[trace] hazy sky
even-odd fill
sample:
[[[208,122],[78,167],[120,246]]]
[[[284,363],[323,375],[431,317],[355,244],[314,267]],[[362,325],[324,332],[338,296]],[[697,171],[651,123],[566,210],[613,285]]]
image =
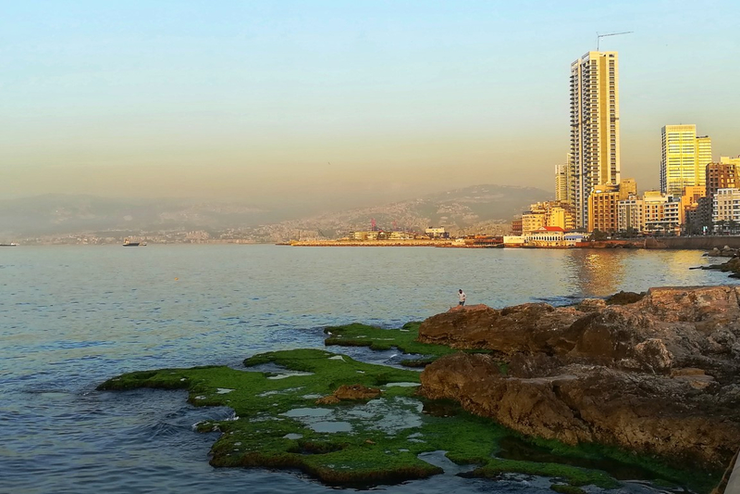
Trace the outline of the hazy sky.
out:
[[[324,1],[129,0],[125,1],[0,0],[0,197],[9,198],[48,193],[86,193],[104,196],[225,198],[250,201],[314,201],[320,197],[407,198],[421,193],[483,183],[534,186],[554,190],[554,166],[563,162],[568,148],[569,64],[596,46],[596,33],[635,31],[629,35],[601,38],[601,49],[619,51],[623,177],[635,177],[641,190],[659,186],[660,129],[664,124],[696,123],[699,133],[711,135],[714,155],[740,155],[740,4],[737,0],[600,2],[586,1],[390,1],[368,0]]]

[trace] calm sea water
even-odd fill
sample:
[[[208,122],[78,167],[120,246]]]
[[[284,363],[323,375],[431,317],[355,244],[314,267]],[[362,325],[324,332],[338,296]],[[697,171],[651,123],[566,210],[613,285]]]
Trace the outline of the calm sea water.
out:
[[[334,491],[300,474],[253,469],[212,469],[206,461],[214,436],[194,433],[191,425],[206,418],[229,417],[229,409],[196,409],[185,403],[186,393],[143,390],[125,393],[96,392],[95,387],[109,377],[132,370],[217,364],[239,367],[245,357],[268,350],[322,346],[323,326],[359,321],[391,328],[438,313],[456,304],[456,289],[465,289],[469,304],[483,303],[497,307],[533,301],[561,304],[584,297],[605,296],[621,290],[643,291],[652,286],[726,284],[735,283],[720,272],[688,269],[710,262],[696,251],[628,251],[396,248],[298,248],[271,246],[144,246],[14,247],[0,250],[0,493],[146,493],[150,492],[271,493],[324,493]],[[429,480],[373,489],[401,493],[493,492],[498,493],[550,492],[548,480],[515,476],[497,482],[456,478],[452,467],[447,474]],[[353,357],[385,363],[390,355],[354,350]],[[656,492],[630,482],[617,492]]]

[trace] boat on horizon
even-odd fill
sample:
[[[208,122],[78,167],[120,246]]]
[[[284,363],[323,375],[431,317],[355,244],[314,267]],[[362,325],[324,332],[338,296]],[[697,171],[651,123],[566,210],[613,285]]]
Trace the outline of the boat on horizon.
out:
[[[124,241],[123,246],[128,247],[146,246],[146,242],[138,242],[132,241],[128,238],[125,238]]]
[[[0,243],[0,247],[11,247],[16,246],[19,244],[12,242],[10,243]]]

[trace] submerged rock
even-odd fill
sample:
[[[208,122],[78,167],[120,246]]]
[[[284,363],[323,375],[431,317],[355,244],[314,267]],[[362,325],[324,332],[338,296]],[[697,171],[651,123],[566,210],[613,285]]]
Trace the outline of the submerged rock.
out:
[[[489,349],[491,355],[459,353],[441,358],[423,370],[421,393],[430,398],[447,398],[459,401],[464,408],[531,436],[557,439],[569,444],[591,442],[619,446],[643,453],[656,454],[683,464],[712,470],[724,467],[740,445],[740,306],[738,302],[740,288],[729,286],[682,288],[654,288],[638,300],[622,306],[590,303],[558,308],[543,304],[526,304],[498,310],[483,306],[457,308],[429,318],[420,325],[419,338],[421,342],[447,344],[459,349]],[[508,374],[502,374],[493,357],[509,360]]]
[[[342,385],[335,390],[333,394],[320,398],[315,402],[318,404],[335,404],[344,401],[360,401],[374,399],[381,395],[381,389],[367,387],[360,384],[356,384],[354,385]]]

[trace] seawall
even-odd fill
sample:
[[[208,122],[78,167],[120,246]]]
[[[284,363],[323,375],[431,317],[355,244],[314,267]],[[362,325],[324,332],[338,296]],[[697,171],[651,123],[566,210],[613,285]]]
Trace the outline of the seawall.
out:
[[[740,236],[681,236],[679,237],[672,237],[650,238],[646,239],[645,244],[645,248],[652,249],[685,249],[708,250],[715,248],[722,249],[725,245],[735,249],[740,248]]]

